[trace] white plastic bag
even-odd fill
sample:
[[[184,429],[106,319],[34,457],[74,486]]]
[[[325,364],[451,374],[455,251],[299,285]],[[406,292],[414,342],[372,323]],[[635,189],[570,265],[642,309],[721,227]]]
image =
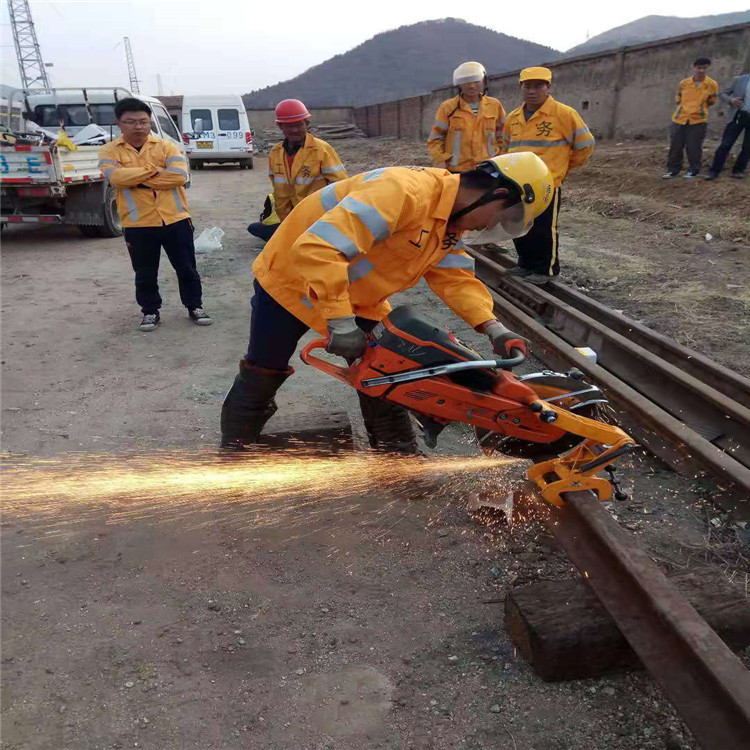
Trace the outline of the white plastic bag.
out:
[[[221,239],[225,232],[219,227],[211,227],[213,228],[203,230],[195,241],[195,252],[198,254],[206,254],[222,248]]]

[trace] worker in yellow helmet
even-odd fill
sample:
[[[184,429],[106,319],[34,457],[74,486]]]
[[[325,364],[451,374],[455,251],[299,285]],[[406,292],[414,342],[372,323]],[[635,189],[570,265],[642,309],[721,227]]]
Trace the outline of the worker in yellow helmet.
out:
[[[334,182],[345,179],[347,173],[335,149],[326,142],[309,133],[310,112],[300,100],[288,99],[280,102],[275,109],[276,123],[284,135],[284,140],[273,147],[269,154],[269,178],[273,186],[274,209],[280,223],[304,197]],[[261,215],[261,220],[248,225],[248,231],[266,242],[272,236],[280,224],[271,223]]]
[[[507,116],[503,130],[502,150],[510,154],[529,151],[538,155],[549,168],[553,176],[555,189],[553,199],[546,212],[540,216],[529,233],[513,241],[518,255],[518,265],[508,272],[532,284],[544,285],[560,273],[558,246],[558,219],[561,197],[561,185],[570,170],[583,166],[592,154],[595,142],[592,133],[576,110],[555,100],[550,94],[552,71],[543,67],[531,67],[520,71],[520,88],[524,103]]]
[[[439,106],[427,143],[429,153],[435,165],[456,172],[462,172],[473,169],[481,162],[498,154],[503,125],[505,118],[505,111],[500,101],[486,94],[487,80],[485,68],[479,62],[464,62],[453,72],[453,84],[458,87],[459,93]]]
[[[438,168],[394,167],[377,169],[328,186],[301,201],[286,218],[253,265],[255,293],[251,303],[250,342],[233,385],[224,402],[221,416],[222,446],[235,449],[257,441],[263,426],[276,410],[274,394],[294,370],[288,364],[299,340],[310,328],[329,337],[327,351],[352,360],[362,356],[367,344],[366,335],[391,309],[387,298],[425,279],[433,291],[466,323],[488,336],[495,352],[506,357],[515,346],[525,352],[525,342],[496,320],[492,296],[473,273],[474,260],[465,252],[464,240],[490,243],[524,235],[551,203],[553,188],[550,172],[537,156],[525,153],[495,157],[460,175]],[[412,453],[416,447],[409,416],[400,406],[358,394],[371,446],[376,449]],[[472,238],[462,237],[468,231],[479,231]]]

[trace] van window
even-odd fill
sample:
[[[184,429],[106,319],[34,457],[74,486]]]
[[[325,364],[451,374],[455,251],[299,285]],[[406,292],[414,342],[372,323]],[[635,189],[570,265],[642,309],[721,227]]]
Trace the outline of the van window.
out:
[[[34,108],[33,122],[43,127],[57,127],[59,123],[59,116],[62,115],[64,125],[70,127],[81,127],[89,124],[89,117],[84,104],[62,104],[57,107],[53,105],[39,105]],[[108,127],[115,125],[114,104],[99,103],[101,104],[90,104],[89,108],[94,122],[99,125]]]
[[[152,107],[154,114],[155,114],[164,133],[175,140],[180,141],[180,136],[172,119],[166,111],[160,107]]]
[[[211,110],[207,109],[191,109],[190,112],[191,126],[193,131],[195,131],[195,123],[197,119],[201,119],[204,131],[208,131],[213,130],[213,126]]]
[[[218,115],[219,129],[224,130],[240,130],[239,113],[237,109],[218,109]]]

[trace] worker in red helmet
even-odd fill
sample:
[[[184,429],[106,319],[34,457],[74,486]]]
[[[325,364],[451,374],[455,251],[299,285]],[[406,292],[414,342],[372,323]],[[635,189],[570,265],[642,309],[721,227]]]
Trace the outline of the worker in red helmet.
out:
[[[269,177],[273,186],[273,202],[280,223],[302,199],[331,183],[345,179],[348,175],[335,149],[327,143],[309,133],[310,114],[303,102],[293,99],[280,101],[275,110],[276,121],[285,139],[273,147],[269,154]],[[253,235],[267,242],[280,225],[260,222],[250,223],[247,230]]]

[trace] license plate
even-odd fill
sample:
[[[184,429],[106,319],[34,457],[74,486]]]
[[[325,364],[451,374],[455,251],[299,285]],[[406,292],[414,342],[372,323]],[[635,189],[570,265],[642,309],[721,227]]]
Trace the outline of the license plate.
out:
[[[197,144],[198,149],[209,149],[213,148],[213,141],[198,141]]]

